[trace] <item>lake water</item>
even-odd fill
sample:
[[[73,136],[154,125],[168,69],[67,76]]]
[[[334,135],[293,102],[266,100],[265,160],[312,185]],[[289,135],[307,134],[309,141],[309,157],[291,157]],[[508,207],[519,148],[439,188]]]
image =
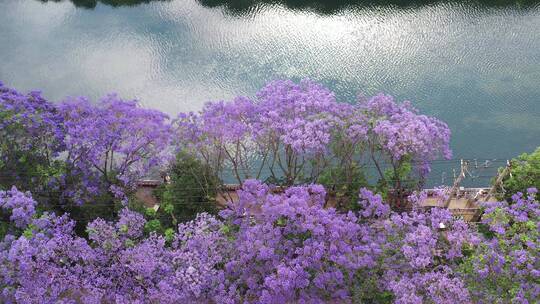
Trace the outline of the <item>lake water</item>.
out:
[[[395,95],[399,100],[408,99],[423,112],[446,121],[453,131],[452,147],[456,158],[503,159],[540,147],[540,6],[538,1],[485,1],[481,2],[409,1],[372,1],[381,4],[368,6],[358,1],[312,1],[289,0],[282,2],[253,1],[185,0],[158,1],[118,0],[74,0],[70,1],[0,0],[0,81],[21,90],[39,89],[51,100],[60,100],[66,96],[85,95],[96,98],[110,92],[118,92],[122,97],[139,99],[145,106],[158,108],[170,114],[200,109],[206,101],[230,98],[239,94],[251,95],[270,80],[281,78],[311,78],[328,86],[344,101],[354,101],[356,94],[371,95],[382,91]],[[434,179],[441,179],[442,170],[433,174]]]

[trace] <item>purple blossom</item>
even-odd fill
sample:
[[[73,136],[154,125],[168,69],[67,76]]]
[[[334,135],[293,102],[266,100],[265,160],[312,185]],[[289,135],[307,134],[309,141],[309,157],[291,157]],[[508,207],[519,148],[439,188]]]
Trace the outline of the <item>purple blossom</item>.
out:
[[[65,141],[67,153],[67,161],[72,175],[78,177],[81,183],[67,186],[76,187],[71,195],[77,199],[86,200],[90,199],[101,191],[111,191],[113,195],[121,200],[125,201],[124,193],[132,191],[135,181],[143,177],[148,171],[153,170],[165,164],[171,159],[168,148],[171,141],[172,130],[167,115],[156,110],[141,108],[136,101],[125,101],[112,94],[102,99],[98,104],[94,104],[84,97],[66,100],[58,106],[60,112],[64,120],[64,126],[66,134]]]
[[[353,105],[336,101],[334,92],[310,80],[304,80],[298,83],[288,80],[272,81],[261,89],[252,100],[241,96],[229,101],[219,101],[207,103],[200,113],[181,113],[175,123],[179,140],[177,144],[179,149],[185,149],[196,155],[224,177],[234,177],[240,185],[247,179],[270,177],[288,186],[302,181],[315,182],[322,171],[336,164],[343,166],[360,166],[375,162],[386,161],[394,165],[381,168],[381,179],[387,179],[382,173],[387,168],[395,170],[401,162],[412,161],[418,176],[423,179],[429,171],[431,162],[439,157],[450,158],[451,152],[449,146],[450,132],[446,124],[434,118],[421,115],[407,102],[398,105],[391,96],[379,95]]]
[[[222,212],[225,222],[203,213],[193,221],[179,225],[172,241],[155,234],[143,235],[144,217],[125,208],[120,212],[118,220],[112,222],[96,219],[87,226],[88,240],[76,236],[73,231],[74,223],[66,214],[59,217],[49,213],[30,220],[23,236],[9,235],[0,243],[0,284],[3,289],[0,298],[3,302],[41,303],[45,302],[126,303],[150,302],[171,303],[185,302],[202,303],[273,303],[292,302],[305,303],[346,302],[356,300],[352,290],[363,288],[366,293],[391,292],[396,303],[467,303],[497,300],[503,290],[508,300],[523,302],[538,298],[538,283],[538,205],[534,198],[517,195],[513,204],[488,204],[484,218],[487,225],[508,221],[504,233],[493,239],[483,239],[462,220],[454,220],[448,210],[440,208],[399,214],[390,211],[379,196],[363,189],[360,198],[363,209],[358,216],[351,212],[343,214],[332,208],[324,208],[325,189],[318,185],[291,187],[282,192],[255,180],[247,180],[238,192],[239,201]],[[444,223],[446,228],[441,231],[439,223]],[[525,213],[528,221],[520,221]]]
[[[0,163],[10,159],[13,152],[30,152],[41,157],[50,152],[51,159],[65,161],[66,170],[48,183],[76,201],[87,202],[105,191],[126,203],[135,181],[149,171],[158,169],[169,160],[173,139],[177,149],[189,151],[223,174],[230,170],[242,185],[237,199],[221,212],[221,219],[202,213],[193,221],[181,224],[167,237],[144,231],[146,221],[143,215],[124,207],[115,221],[96,218],[87,225],[87,238],[77,236],[74,231],[75,223],[68,214],[38,213],[41,208],[29,193],[16,190],[0,191],[0,209],[9,226],[8,233],[0,243],[0,303],[296,303],[361,302],[374,294],[390,293],[395,303],[473,303],[500,302],[531,303],[540,297],[539,270],[540,208],[533,189],[513,195],[512,202],[491,202],[483,205],[484,214],[478,231],[443,208],[421,209],[400,213],[393,212],[381,195],[362,188],[359,194],[360,211],[343,213],[326,206],[326,192],[323,186],[312,183],[323,170],[335,164],[365,165],[366,158],[380,166],[385,159],[394,169],[410,161],[421,179],[429,171],[431,162],[439,157],[450,158],[448,126],[439,120],[419,114],[408,102],[396,103],[392,97],[381,94],[353,105],[337,102],[332,91],[305,79],[298,84],[291,81],[276,81],[268,84],[253,99],[238,97],[232,100],[208,103],[200,113],[180,114],[172,126],[164,113],[139,107],[136,101],[125,101],[111,94],[96,105],[84,98],[70,99],[55,107],[34,92],[24,95],[0,85],[0,134],[3,140],[14,140],[15,151],[0,149]],[[307,185],[277,188],[249,178],[258,175],[266,169],[276,179],[283,178],[287,186],[307,181]],[[416,192],[408,200],[418,207],[426,198],[426,192]],[[441,203],[447,199],[448,189],[438,188],[435,194]]]
[[[344,273],[342,269],[357,269],[372,262],[370,247],[363,245],[357,235],[360,231],[360,226],[356,223],[357,219],[353,214],[340,215],[333,209],[323,209],[325,191],[319,186],[293,187],[280,194],[271,194],[266,186],[254,181],[246,181],[244,187],[239,193],[239,203],[231,206],[231,212],[223,212],[227,219],[239,231],[233,244],[235,252],[225,268],[227,276],[235,286],[246,286],[237,290],[241,297],[249,302],[275,303],[295,301],[322,302],[328,297],[338,299],[348,299],[347,286],[352,280],[351,274]]]
[[[52,165],[54,161],[64,149],[64,136],[62,116],[58,112],[56,106],[43,98],[39,92],[31,92],[23,94],[5,86],[0,81],[0,167],[3,177],[1,182],[3,187],[10,187],[15,184],[19,189],[36,191],[41,190],[49,182],[50,178],[46,169]]]
[[[141,232],[144,221],[140,215],[128,210],[123,210],[118,221],[112,224],[99,219],[88,225],[89,241],[76,236],[73,231],[74,223],[65,216],[57,217],[48,213],[33,221],[31,233],[20,237],[8,236],[0,244],[0,300],[4,303],[72,303],[76,302],[93,303],[146,303],[150,302],[171,303],[185,302],[196,303],[218,302],[233,303],[233,294],[227,292],[223,270],[219,267],[229,255],[230,245],[220,230],[222,224],[214,218],[207,215],[200,215],[195,221],[180,225],[181,232],[172,246],[167,246],[165,239],[156,235],[143,238]]]
[[[387,95],[380,94],[364,102],[359,103],[359,107],[369,115],[372,126],[372,132],[376,135],[375,139],[382,147],[384,153],[388,153],[392,161],[398,161],[406,156],[410,156],[418,166],[419,171],[423,176],[430,171],[429,164],[432,160],[442,157],[446,159],[450,159],[452,155],[449,145],[450,137],[450,131],[447,125],[443,122],[434,118],[418,114],[416,109],[411,106],[410,102],[404,102],[400,104],[395,103],[392,97]]]
[[[303,80],[300,85],[288,80],[271,82],[257,93],[259,113],[256,124],[255,136],[260,140],[267,141],[268,137],[274,138],[273,142],[280,142],[290,147],[297,153],[321,153],[326,151],[331,138],[331,128],[333,124],[334,111],[338,106],[333,92],[309,80]]]
[[[388,216],[390,212],[390,206],[383,202],[381,195],[375,194],[367,189],[363,187],[360,191],[360,199],[359,203],[363,209],[360,213],[362,217],[369,218],[379,218]]]
[[[5,191],[0,191],[0,208],[7,211],[10,211],[11,214],[9,219],[13,222],[16,227],[21,228],[26,227],[30,222],[35,213],[36,201],[32,197],[29,192],[24,193],[17,190],[17,189],[14,185],[11,190]]]

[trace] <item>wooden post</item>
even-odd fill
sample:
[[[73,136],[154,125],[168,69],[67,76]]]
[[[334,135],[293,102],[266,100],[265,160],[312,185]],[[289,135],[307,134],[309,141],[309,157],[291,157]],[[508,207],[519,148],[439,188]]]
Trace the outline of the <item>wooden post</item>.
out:
[[[447,199],[444,204],[444,208],[448,208],[453,197],[456,194],[460,184],[465,177],[465,172],[467,171],[468,167],[468,161],[464,161],[462,158],[460,161],[460,172],[459,177],[455,178],[453,186],[451,190]]]
[[[511,163],[508,159],[507,162],[506,166],[503,170],[502,172],[498,173],[496,180],[494,184],[491,188],[486,197],[484,201],[488,201],[491,197],[493,197],[498,188],[502,185],[503,179],[510,173],[511,167]]]

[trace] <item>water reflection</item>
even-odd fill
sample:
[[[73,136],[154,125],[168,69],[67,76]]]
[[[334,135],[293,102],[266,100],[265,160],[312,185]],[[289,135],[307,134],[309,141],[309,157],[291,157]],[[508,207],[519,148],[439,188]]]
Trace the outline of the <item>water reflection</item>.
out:
[[[463,3],[485,7],[502,7],[509,6],[521,8],[527,8],[537,6],[540,2],[540,0],[457,0],[450,1],[445,0],[198,0],[203,6],[210,7],[225,7],[230,13],[241,15],[252,11],[262,5],[283,5],[289,9],[302,10],[310,10],[325,14],[332,14],[347,8],[358,7],[383,6],[391,6],[404,8],[415,7],[445,3]],[[77,7],[93,9],[100,3],[113,7],[128,6],[133,6],[154,1],[173,1],[171,0],[37,0],[43,2],[53,2],[70,1]]]
[[[348,8],[360,7],[389,6],[404,8],[419,7],[423,6],[449,3],[460,4],[464,4],[483,7],[504,7],[509,6],[513,7],[526,8],[537,6],[540,2],[537,0],[458,0],[451,1],[445,0],[197,0],[203,5],[209,7],[225,7],[230,13],[241,15],[252,11],[262,5],[275,5],[273,4],[283,5],[289,9],[300,10],[310,10],[325,14],[332,14]]]
[[[114,7],[127,6],[134,6],[145,3],[149,3],[153,1],[171,1],[169,0],[68,0],[71,2],[77,7],[92,9],[96,7],[98,3],[101,3],[110,6]],[[48,2],[61,2],[67,0],[37,0],[45,3]]]

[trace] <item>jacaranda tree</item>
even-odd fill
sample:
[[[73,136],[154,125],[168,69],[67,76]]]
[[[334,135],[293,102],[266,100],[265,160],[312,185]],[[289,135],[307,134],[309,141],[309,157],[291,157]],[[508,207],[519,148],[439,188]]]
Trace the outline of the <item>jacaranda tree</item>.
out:
[[[41,96],[39,92],[34,91],[27,94],[23,94],[5,86],[0,81],[0,188],[9,189],[13,184],[22,189],[41,193],[46,189],[50,176],[59,174],[59,164],[54,161],[64,149],[63,141],[64,137],[63,126],[63,120],[56,107]]]
[[[125,199],[125,194],[132,190],[136,181],[165,164],[171,159],[170,147],[172,131],[168,116],[159,111],[141,107],[137,102],[124,100],[113,94],[107,96],[96,104],[83,97],[69,99],[58,104],[49,103],[37,92],[23,94],[0,83],[0,187],[7,189],[14,185],[23,190],[32,190],[40,194],[54,191],[78,203],[88,200],[97,195],[107,192],[119,199]]]
[[[114,95],[109,95],[98,103],[93,103],[85,98],[70,99],[58,104],[50,103],[37,92],[23,94],[0,84],[0,189],[8,190],[15,185],[18,189],[32,191],[41,208],[60,212],[69,211],[78,222],[77,231],[82,232],[87,223],[96,216],[112,218],[118,209],[113,202],[118,201],[126,202],[128,195],[134,190],[135,182],[168,163],[170,152],[171,127],[167,116],[161,112],[141,107],[136,101],[125,101]],[[0,216],[6,216],[5,212],[0,212]]]
[[[309,80],[298,83],[286,80],[271,82],[259,91],[254,98],[238,97],[229,102],[221,101],[207,104],[200,113],[182,113],[177,120],[178,136],[182,141],[179,145],[180,149],[188,150],[213,167],[223,179],[231,178],[240,184],[250,178],[266,178],[274,183],[287,186],[318,181],[322,177],[332,176],[334,180],[352,185],[354,173],[360,168],[375,166],[380,184],[385,189],[392,189],[400,198],[404,198],[408,191],[420,185],[430,169],[431,162],[438,158],[451,158],[451,152],[449,146],[450,132],[446,124],[434,118],[419,114],[408,102],[396,103],[391,96],[381,95],[352,104],[338,102],[330,90]],[[335,176],[337,172],[344,176]]]
[[[125,101],[114,95],[109,95],[96,104],[92,103],[87,98],[80,98],[70,99],[61,103],[58,108],[64,120],[66,155],[66,162],[72,177],[77,178],[80,183],[76,183],[69,194],[81,201],[106,191],[112,194],[117,199],[126,200],[125,194],[133,189],[135,182],[160,166],[166,164],[169,160],[169,146],[171,138],[171,128],[167,115],[159,111],[140,107],[136,101]]]

